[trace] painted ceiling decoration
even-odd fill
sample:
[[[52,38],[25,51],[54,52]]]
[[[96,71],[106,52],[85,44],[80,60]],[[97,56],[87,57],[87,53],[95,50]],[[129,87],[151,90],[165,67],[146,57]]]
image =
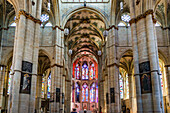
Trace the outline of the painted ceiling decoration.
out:
[[[72,56],[76,56],[77,54],[82,53],[85,51],[90,53],[95,56],[97,56],[97,52],[102,49],[102,45],[105,43],[105,39],[103,36],[103,32],[105,29],[105,24],[103,20],[97,14],[90,11],[81,11],[72,15],[67,22],[65,28],[68,28],[70,32],[71,33],[67,36],[65,36],[65,43],[68,47],[69,51],[71,49],[73,52]]]

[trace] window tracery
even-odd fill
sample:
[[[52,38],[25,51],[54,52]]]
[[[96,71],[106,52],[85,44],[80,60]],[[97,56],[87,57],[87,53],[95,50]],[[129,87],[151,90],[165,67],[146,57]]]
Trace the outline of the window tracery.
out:
[[[87,63],[84,63],[82,67],[82,79],[84,80],[88,80],[89,76],[88,78],[88,67]]]
[[[87,83],[84,83],[82,87],[82,102],[88,102],[88,87]]]
[[[90,88],[90,102],[95,102],[95,83],[92,83],[91,87]]]
[[[123,99],[123,92],[124,94],[123,89],[123,76],[122,78],[121,74],[119,74],[119,79],[120,91],[120,98]]]
[[[129,14],[125,13],[124,14],[123,13],[121,17],[122,21],[123,21],[128,23],[131,19]]]
[[[83,106],[87,104],[89,104],[89,106],[94,106],[94,104],[97,108],[98,98],[98,72],[97,63],[89,58],[83,58],[76,60],[73,64],[73,73],[72,78],[73,82],[72,91],[72,103],[74,103],[72,107],[72,109],[76,108],[80,108],[80,105],[83,104]],[[92,109],[91,107],[90,109]]]
[[[49,20],[49,15],[45,14],[42,14],[40,18],[41,22],[45,22]]]
[[[51,74],[50,72],[48,79],[48,83],[47,94],[47,98],[50,98],[51,86]]]
[[[80,102],[79,98],[80,90],[80,86],[77,82],[76,84],[76,92],[75,90],[76,98],[76,102]]]

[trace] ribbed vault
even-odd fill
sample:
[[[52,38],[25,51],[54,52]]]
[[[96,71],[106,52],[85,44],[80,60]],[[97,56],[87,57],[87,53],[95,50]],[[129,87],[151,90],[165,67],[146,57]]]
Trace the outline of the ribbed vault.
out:
[[[72,50],[72,58],[73,58],[78,55],[79,57],[82,54],[95,55],[93,56],[97,57],[98,51],[102,49],[102,45],[104,44],[105,40],[103,36],[103,32],[105,29],[105,24],[104,22],[97,13],[89,11],[83,10],[84,11],[80,11],[72,15],[68,20],[65,27],[66,28],[70,29],[68,30],[70,31],[68,36],[65,36],[65,44],[67,45],[68,49],[68,50]]]

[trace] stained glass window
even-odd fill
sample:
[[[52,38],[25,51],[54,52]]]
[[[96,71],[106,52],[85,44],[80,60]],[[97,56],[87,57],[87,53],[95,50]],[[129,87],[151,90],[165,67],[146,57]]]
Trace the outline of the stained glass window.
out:
[[[162,94],[165,95],[166,95],[166,89],[165,91],[166,87],[165,89],[166,85],[164,83],[166,82],[165,75],[166,75],[165,71],[165,67],[164,63],[160,58],[159,60],[159,65],[160,69],[159,67],[160,71],[161,75],[160,74],[161,86]]]
[[[94,64],[91,64],[90,67],[90,80],[95,79],[95,69]]]
[[[45,14],[42,14],[40,20],[42,21],[40,22],[45,22],[49,20],[49,15]]]
[[[96,84],[96,103],[98,103],[98,84]]]
[[[83,80],[87,80],[88,78],[88,66],[85,62],[82,67],[82,78]]]
[[[10,69],[8,81],[8,85],[7,94],[8,96],[10,92],[11,78],[12,74],[11,76],[12,70],[11,72],[12,67],[11,65]]]
[[[13,17],[13,22],[9,25],[15,27],[16,26],[15,19],[16,21],[16,16]]]
[[[130,20],[131,19],[129,14],[124,13],[121,17],[121,19],[125,22],[129,22]]]
[[[125,82],[126,86],[126,97],[128,100],[129,96],[129,85],[128,78],[128,74],[126,74],[126,84]]]
[[[75,75],[76,79],[80,79],[80,65],[78,63],[75,68]]]
[[[120,98],[123,99],[123,79],[121,75],[119,73],[119,78],[120,90]]]
[[[162,95],[163,93],[163,77],[161,73],[160,77],[161,81],[161,85]]]
[[[88,100],[88,87],[87,83],[84,83],[82,87],[82,100],[83,102],[87,102]]]
[[[95,84],[94,82],[90,88],[90,102],[95,102]]]
[[[48,83],[47,94],[47,98],[50,98],[51,86],[51,74],[50,72],[48,79]]]
[[[42,81],[42,90],[41,97],[44,98],[45,90],[45,78],[43,78]]]
[[[76,84],[76,92],[75,90],[76,96],[76,102],[80,102],[79,99],[80,87],[80,86],[77,82]]]
[[[11,70],[9,73],[8,86],[7,94],[9,95],[11,82]]]

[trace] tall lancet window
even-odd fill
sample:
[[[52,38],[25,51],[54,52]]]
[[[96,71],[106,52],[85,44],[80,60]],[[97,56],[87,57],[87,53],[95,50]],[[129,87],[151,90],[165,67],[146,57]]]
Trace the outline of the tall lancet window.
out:
[[[98,103],[98,83],[96,83],[96,103]]]
[[[8,88],[7,93],[9,96],[11,82],[11,72],[12,74],[11,68],[10,68],[8,81]],[[12,67],[12,66],[11,65],[11,67]]]
[[[50,98],[51,86],[51,74],[50,72],[48,79],[48,83],[47,94],[47,98]]]
[[[75,75],[76,79],[80,79],[80,65],[78,63],[75,68]]]
[[[125,77],[126,77],[125,85],[126,83],[126,99],[129,99],[129,84],[128,79],[128,75],[127,73]]]
[[[75,93],[76,97],[76,102],[80,102],[80,95],[79,97],[80,93],[80,86],[77,82],[76,85],[76,89]]]
[[[82,67],[82,79],[84,80],[88,80],[88,67],[87,63],[84,63]]]
[[[90,80],[95,79],[95,68],[93,62],[90,66]]]
[[[95,89],[95,83],[92,83],[91,87],[90,88],[90,102],[95,102],[95,92],[96,94]]]
[[[88,102],[88,87],[87,83],[84,83],[82,87],[82,102]]]
[[[120,91],[120,98],[123,99],[123,76],[122,78],[121,74],[119,74],[119,79]]]
[[[43,77],[42,80],[42,88],[41,97],[44,98],[45,90],[45,77]]]

